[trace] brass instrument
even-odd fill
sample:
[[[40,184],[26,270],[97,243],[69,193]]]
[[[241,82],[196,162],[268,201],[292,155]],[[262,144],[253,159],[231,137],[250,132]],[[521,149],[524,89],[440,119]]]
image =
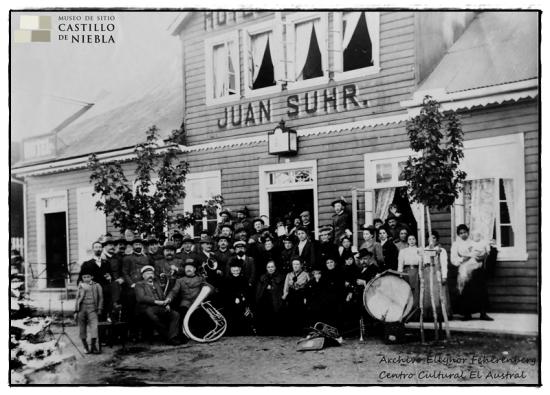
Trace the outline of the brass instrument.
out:
[[[189,308],[183,320],[183,333],[189,338],[198,342],[203,343],[212,342],[217,340],[223,336],[227,328],[227,322],[224,316],[207,301],[203,301],[208,297],[212,290],[209,286],[204,286],[195,300]],[[189,321],[191,316],[199,306],[206,312],[215,325],[214,329],[210,330],[202,339],[192,334],[189,328]]]
[[[204,278],[208,277],[208,273],[211,272],[215,272],[218,268],[218,262],[213,258],[208,258],[207,260],[203,262],[200,271],[200,275],[204,277]]]

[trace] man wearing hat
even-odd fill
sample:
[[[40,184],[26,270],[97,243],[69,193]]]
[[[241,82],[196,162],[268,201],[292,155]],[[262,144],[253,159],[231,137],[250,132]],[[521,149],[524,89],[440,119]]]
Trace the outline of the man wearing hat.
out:
[[[190,235],[186,234],[182,238],[179,243],[180,247],[178,249],[178,243],[175,243],[176,248],[176,252],[175,257],[179,259],[184,262],[188,259],[194,259],[196,267],[199,265],[199,257],[197,253],[193,251],[194,239]]]
[[[214,234],[215,238],[221,234],[222,226],[226,225],[232,227],[231,213],[226,208],[219,213],[220,219],[216,227]]]
[[[248,219],[248,210],[245,206],[241,209],[237,210],[236,215],[237,216],[235,226],[235,232],[239,229],[244,229],[249,235],[252,231],[252,225],[250,221]]]
[[[176,252],[179,252],[179,249],[182,248],[182,244],[184,237],[178,230],[174,230],[172,233],[171,239],[175,244],[176,248]]]
[[[254,287],[256,282],[256,268],[254,258],[247,256],[246,252],[247,242],[241,240],[234,242],[233,246],[235,250],[235,255],[230,259],[229,266],[237,264],[242,268],[241,272],[248,282],[251,287]]]
[[[334,234],[333,241],[337,244],[340,239],[344,234],[351,235],[353,226],[352,225],[352,218],[350,214],[346,209],[347,203],[343,196],[338,199],[334,200],[331,204],[333,207],[335,212],[332,216],[332,226],[334,230]]]
[[[231,240],[231,238],[223,234],[221,234],[217,239],[218,247],[214,253],[214,258],[218,263],[218,268],[222,270],[224,277],[228,275],[229,271],[229,262],[233,254],[232,250],[229,247]]]
[[[303,211],[300,215],[300,218],[302,222],[302,226],[306,229],[308,237],[311,237],[313,240],[315,237],[314,225],[311,220],[311,216],[310,212],[306,210],[307,211]]]
[[[294,237],[289,235],[285,235],[281,238],[283,247],[280,254],[281,256],[281,267],[277,268],[279,272],[285,275],[291,271],[292,267],[291,260],[295,253],[294,244]]]
[[[175,257],[175,252],[176,248],[174,243],[170,241],[167,241],[164,246],[163,253],[163,258],[155,261],[154,263],[156,276],[165,291],[169,291],[173,286],[176,279],[182,276],[184,272],[183,261],[180,259]]]
[[[199,242],[200,244],[200,252],[198,253],[199,261],[199,267],[203,267],[205,271],[206,275],[206,281],[208,282],[216,288],[218,288],[223,275],[223,271],[216,260],[213,250],[214,243],[212,238],[209,236],[202,237]]]
[[[221,225],[219,234],[215,237],[217,237],[219,241],[219,236],[223,236],[227,238],[229,242],[232,242],[233,240],[233,227],[231,224],[227,224],[227,223]]]
[[[143,241],[145,241],[146,247],[146,252],[151,258],[153,262],[163,258],[164,257],[162,249],[160,247],[159,241],[156,236],[152,235],[150,235]]]
[[[135,290],[135,284],[142,280],[141,269],[146,266],[153,266],[154,264],[149,256],[144,253],[143,246],[143,240],[138,237],[134,237],[132,241],[132,253],[124,257],[122,261],[122,270],[124,282],[122,288],[122,292],[123,308],[125,319],[128,322],[130,330],[135,329],[135,316],[134,311],[136,301]]]
[[[173,345],[178,345],[177,337],[179,333],[179,314],[171,309],[169,305],[169,299],[167,299],[163,290],[159,282],[155,280],[154,266],[146,265],[140,269],[140,273],[143,279],[135,284],[136,307],[137,315],[144,318],[152,325],[168,344]]]

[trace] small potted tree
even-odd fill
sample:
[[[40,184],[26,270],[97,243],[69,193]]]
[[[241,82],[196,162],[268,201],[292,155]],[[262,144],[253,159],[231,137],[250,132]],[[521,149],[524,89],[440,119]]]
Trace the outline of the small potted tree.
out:
[[[428,95],[424,100],[419,114],[407,122],[406,127],[412,150],[421,155],[409,157],[402,174],[407,183],[409,201],[422,204],[425,208],[428,228],[428,234],[432,234],[431,224],[430,209],[445,209],[452,205],[460,193],[466,174],[458,168],[463,156],[463,131],[455,111],[441,112],[439,103]],[[442,285],[438,250],[427,251],[434,265],[430,265],[429,277],[430,285],[430,295],[433,311],[435,336],[438,341],[438,326],[437,307],[434,300],[433,278],[435,266],[443,317],[445,324],[446,337],[450,339],[450,334],[446,309],[446,300]],[[421,265],[419,269],[420,291],[420,320],[421,342],[425,341],[423,324],[424,308],[424,278],[423,273],[424,245],[421,245],[422,253]],[[424,221],[424,213],[421,220]]]

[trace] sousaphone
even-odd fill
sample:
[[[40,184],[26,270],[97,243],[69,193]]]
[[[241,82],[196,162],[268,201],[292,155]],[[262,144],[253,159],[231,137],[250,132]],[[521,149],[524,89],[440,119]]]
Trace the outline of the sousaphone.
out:
[[[188,310],[183,320],[183,333],[189,338],[200,343],[214,342],[223,336],[227,328],[227,322],[224,316],[216,309],[212,305],[209,301],[205,301],[208,296],[212,291],[212,288],[204,285],[199,294]],[[214,324],[214,328],[210,329],[206,334],[201,337],[195,335],[190,331],[189,323],[192,315],[196,312],[199,307],[203,310]]]

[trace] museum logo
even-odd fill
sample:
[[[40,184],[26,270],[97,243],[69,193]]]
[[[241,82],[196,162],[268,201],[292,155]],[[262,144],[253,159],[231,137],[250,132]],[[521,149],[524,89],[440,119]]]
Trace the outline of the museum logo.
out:
[[[19,29],[15,29],[13,37],[14,43],[49,42],[51,41],[51,16],[21,15],[19,19]]]

